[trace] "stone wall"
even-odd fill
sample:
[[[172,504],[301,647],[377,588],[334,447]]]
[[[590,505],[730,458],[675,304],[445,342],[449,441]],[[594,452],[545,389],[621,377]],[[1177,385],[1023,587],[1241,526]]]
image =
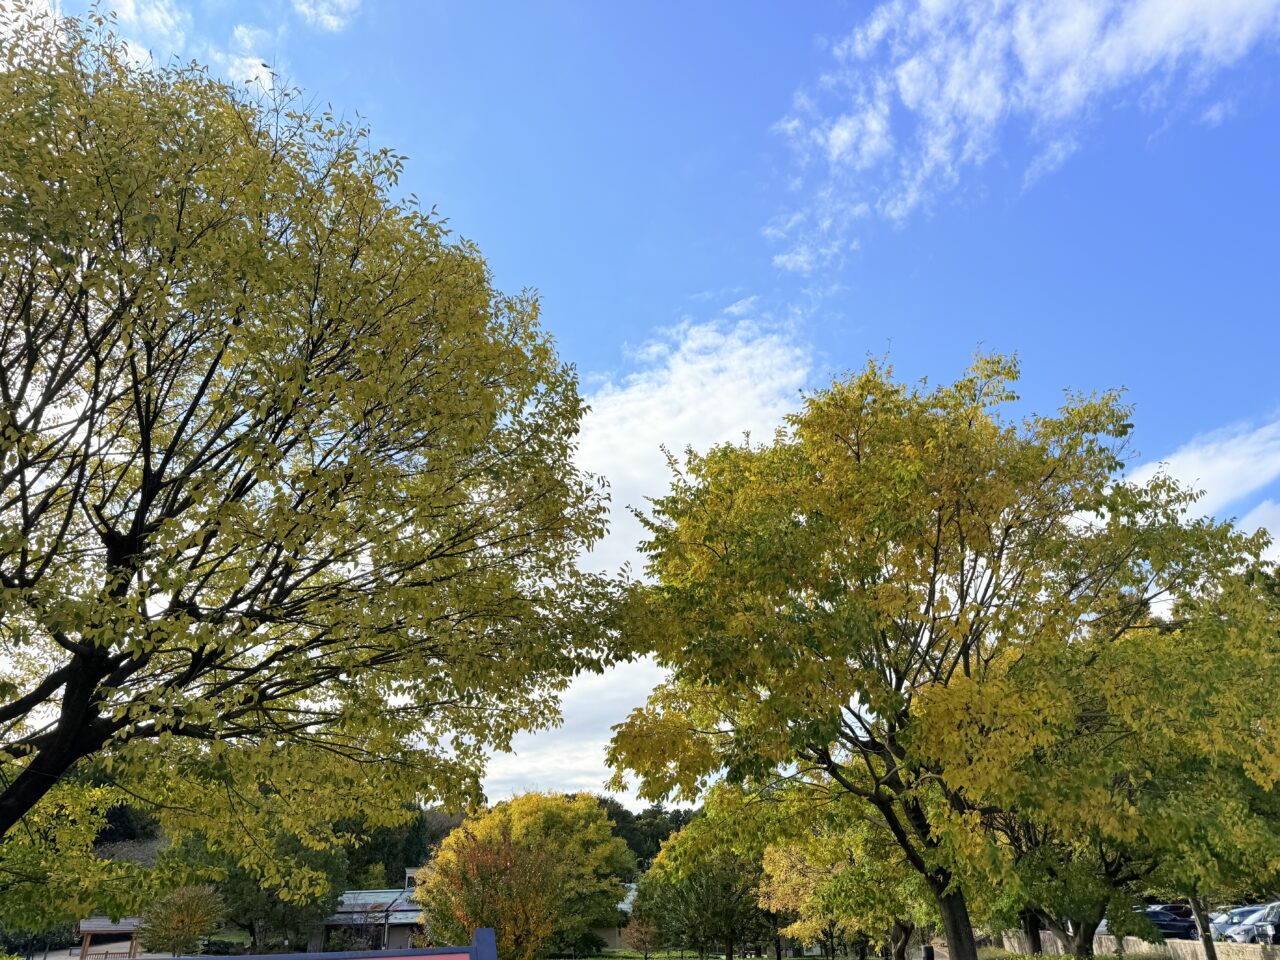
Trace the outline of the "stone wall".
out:
[[[1123,954],[1160,954],[1175,960],[1205,960],[1204,949],[1199,940],[1170,940],[1163,943],[1152,943],[1136,938],[1130,937],[1124,939]],[[1220,941],[1215,944],[1219,960],[1280,960],[1280,946],[1251,944],[1240,944]],[[1020,932],[1010,932],[1003,935],[1003,948],[1014,952],[1025,953],[1027,949],[1026,937]],[[1114,955],[1118,953],[1116,938],[1099,934],[1094,941],[1094,951],[1096,955]],[[1063,946],[1056,936],[1048,931],[1042,931],[1042,946],[1044,954],[1059,955],[1064,953]]]

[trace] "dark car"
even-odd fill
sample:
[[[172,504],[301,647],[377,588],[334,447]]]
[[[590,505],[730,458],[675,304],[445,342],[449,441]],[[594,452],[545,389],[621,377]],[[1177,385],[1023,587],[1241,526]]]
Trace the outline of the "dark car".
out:
[[[1144,911],[1144,915],[1157,929],[1165,939],[1196,939],[1198,935],[1195,921],[1179,917],[1163,909],[1152,908]]]
[[[1155,906],[1155,909],[1161,910],[1169,913],[1181,919],[1193,919],[1193,912],[1191,907],[1187,904],[1173,903],[1175,904],[1160,904]]]

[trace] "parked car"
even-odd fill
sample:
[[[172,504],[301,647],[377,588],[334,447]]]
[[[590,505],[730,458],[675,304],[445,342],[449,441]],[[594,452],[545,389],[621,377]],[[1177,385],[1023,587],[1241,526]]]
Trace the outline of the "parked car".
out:
[[[1194,915],[1192,909],[1189,904],[1181,903],[1155,905],[1155,909],[1162,910],[1182,919],[1194,919]]]
[[[1194,920],[1177,916],[1161,908],[1149,908],[1143,912],[1145,917],[1153,924],[1165,939],[1195,939],[1199,936]]]
[[[1275,902],[1264,906],[1248,916],[1240,923],[1228,929],[1225,934],[1226,939],[1239,943],[1260,943],[1271,944],[1280,943],[1280,902]]]
[[[1194,919],[1187,920],[1156,907],[1144,908],[1136,905],[1133,912],[1142,914],[1151,922],[1165,939],[1197,939],[1199,935]],[[1096,931],[1098,934],[1109,935],[1109,923],[1104,919]]]
[[[1266,904],[1252,904],[1232,907],[1211,916],[1211,929],[1215,939],[1225,939],[1228,930],[1244,922],[1249,916],[1264,909]]]

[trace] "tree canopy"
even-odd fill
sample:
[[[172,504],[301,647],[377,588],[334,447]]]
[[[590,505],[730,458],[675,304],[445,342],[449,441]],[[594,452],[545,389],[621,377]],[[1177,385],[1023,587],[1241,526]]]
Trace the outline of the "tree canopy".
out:
[[[486,752],[555,717],[557,693],[577,670],[597,668],[610,656],[598,622],[604,582],[578,573],[575,558],[603,532],[603,494],[572,460],[582,407],[574,371],[558,359],[533,295],[499,293],[478,250],[396,189],[404,157],[370,145],[367,131],[307,110],[296,93],[259,97],[217,81],[198,66],[139,67],[102,18],[56,20],[9,7],[0,39],[0,428],[0,858],[6,863],[0,910],[71,904],[72,894],[50,895],[48,853],[87,860],[89,828],[48,841],[14,827],[73,809],[84,824],[126,798],[153,807],[171,837],[196,828],[254,860],[254,824],[282,817],[300,834],[314,820],[313,844],[337,842],[334,823],[358,801],[370,822],[402,823],[421,800],[474,801]]]
[[[529,793],[482,811],[465,821],[445,838],[435,856],[419,873],[414,897],[423,907],[423,924],[431,941],[437,944],[467,943],[476,927],[494,927],[501,960],[524,960],[543,955],[554,946],[570,948],[593,928],[619,925],[619,906],[625,893],[623,882],[633,878],[636,861],[624,842],[612,834],[612,824],[595,797],[587,794],[572,795]]]
[[[735,947],[769,937],[770,927],[759,905],[761,872],[759,859],[739,853],[716,824],[701,817],[671,836],[639,882],[632,910],[633,919],[655,926],[662,941],[693,949],[702,957],[722,947],[727,960],[733,960]]]
[[[1118,394],[1070,395],[1057,415],[1008,416],[1019,368],[1012,358],[985,355],[953,385],[904,385],[878,362],[813,394],[771,442],[731,444],[688,454],[667,495],[655,500],[646,547],[655,584],[629,632],[671,670],[671,680],[617,730],[611,753],[616,766],[638,772],[645,796],[698,795],[715,776],[762,786],[781,777],[825,791],[834,783],[874,813],[935,897],[954,960],[975,960],[964,873],[997,853],[981,821],[1001,775],[1061,744],[1067,750],[1083,716],[1071,694],[1072,671],[1098,667],[1097,690],[1108,666],[1133,656],[1129,643],[1157,630],[1155,610],[1213,599],[1256,560],[1266,536],[1245,537],[1228,525],[1192,517],[1195,495],[1160,473],[1140,484],[1123,478],[1131,413]],[[1274,780],[1277,739],[1272,721],[1250,745],[1252,769]],[[1064,765],[1062,777],[1049,781],[1061,809],[1087,800]],[[1112,699],[1110,717],[1135,708],[1141,688],[1129,687]],[[1259,723],[1257,716],[1222,705],[1235,729]]]
[[[699,815],[699,811],[691,808],[668,808],[660,803],[650,805],[639,813],[634,813],[612,797],[597,794],[596,799],[603,806],[614,825],[613,832],[627,843],[641,868],[647,867],[657,855],[664,841]]]
[[[144,910],[138,929],[139,942],[145,951],[168,952],[175,955],[197,951],[202,938],[214,932],[224,919],[224,905],[218,892],[211,884],[177,888],[151,904]]]

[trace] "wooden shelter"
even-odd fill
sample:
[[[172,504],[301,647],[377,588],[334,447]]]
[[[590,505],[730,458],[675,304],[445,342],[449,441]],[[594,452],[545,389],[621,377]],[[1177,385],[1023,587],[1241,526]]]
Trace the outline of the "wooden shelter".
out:
[[[116,921],[106,917],[90,917],[80,922],[79,928],[82,938],[79,960],[134,960],[139,954],[137,930],[140,923],[140,917],[126,917]]]

